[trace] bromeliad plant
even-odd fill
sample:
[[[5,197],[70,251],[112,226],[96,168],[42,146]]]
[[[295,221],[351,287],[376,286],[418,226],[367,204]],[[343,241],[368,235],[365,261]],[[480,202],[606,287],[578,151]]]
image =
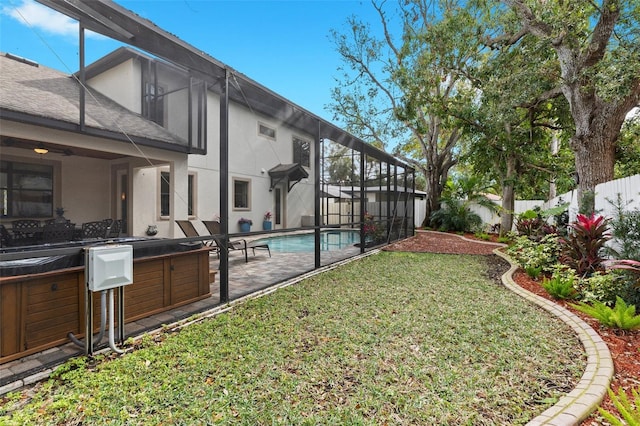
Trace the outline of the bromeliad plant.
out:
[[[603,263],[605,259],[601,254],[606,242],[610,237],[607,231],[609,220],[600,215],[596,217],[593,213],[590,217],[578,213],[576,222],[571,224],[569,234],[565,239],[561,240],[562,249],[562,253],[560,258],[561,262],[573,268],[581,276],[589,276],[599,270],[603,270]]]

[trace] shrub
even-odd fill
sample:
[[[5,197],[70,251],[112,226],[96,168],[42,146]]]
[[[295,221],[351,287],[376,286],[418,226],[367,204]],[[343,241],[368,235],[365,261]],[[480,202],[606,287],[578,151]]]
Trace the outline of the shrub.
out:
[[[613,305],[616,301],[617,296],[624,298],[626,284],[621,274],[612,272],[603,272],[597,271],[588,277],[578,280],[578,287],[582,300],[588,302],[592,302],[596,301],[604,303],[608,305]]]
[[[476,232],[474,235],[476,238],[488,241],[489,239],[490,241],[490,235],[484,232]]]
[[[453,199],[448,199],[442,208],[432,213],[430,219],[430,224],[440,230],[447,231],[472,232],[481,227],[482,223],[481,217],[477,214],[471,211],[467,204],[461,200]]]
[[[562,240],[562,250],[561,261],[576,270],[577,273],[582,276],[587,276],[598,270],[602,270],[602,265],[604,258],[601,253],[606,242],[610,237],[607,231],[609,221],[602,216],[598,216],[592,215],[588,217],[584,215],[579,214],[576,221],[570,225],[570,231],[567,237]]]
[[[542,271],[542,267],[540,266],[532,267],[534,266],[526,266],[524,269],[528,276],[532,278],[532,279],[536,279],[541,275]]]
[[[543,279],[542,286],[554,299],[573,299],[578,294],[574,287],[575,283],[575,277],[568,277],[561,274],[554,274],[551,279]]]
[[[609,254],[618,259],[630,259],[640,261],[640,211],[636,209],[631,211],[627,210],[628,204],[624,205],[620,194],[618,192],[616,202],[606,199],[614,208],[615,213],[611,221],[611,234],[616,243],[615,248],[608,247]]]
[[[501,236],[497,238],[497,242],[501,243],[506,244],[510,243],[512,241],[511,237],[507,236]]]
[[[364,216],[365,220],[363,228],[367,241],[372,242],[377,244],[383,242],[385,239],[385,228],[384,223],[376,222],[374,216],[366,212]]]
[[[539,241],[534,241],[525,236],[517,237],[512,245],[507,250],[507,254],[513,258],[525,271],[529,268],[539,268],[544,272],[551,272],[553,266],[557,263],[559,252],[558,236],[551,234],[545,236]]]
[[[562,203],[557,206],[543,211],[538,208],[528,210],[517,215],[515,226],[519,235],[525,235],[534,240],[538,240],[549,234],[566,234],[566,221],[568,221],[568,203]],[[546,221],[550,218],[554,218],[555,225],[550,224]]]
[[[622,387],[618,389],[618,394],[614,393],[610,388],[608,391],[609,396],[622,417],[622,420],[600,407],[598,409],[601,415],[613,426],[640,426],[640,395],[639,388],[633,388],[631,391],[633,398],[633,404],[630,400]]]
[[[581,301],[577,304],[571,304],[574,308],[598,320],[604,326],[612,328],[617,328],[623,330],[632,330],[640,328],[640,315],[635,315],[635,305],[627,305],[622,298],[618,296],[614,307],[612,308],[601,302],[596,301],[591,305]]]
[[[620,274],[620,280],[623,282],[619,285],[621,289],[619,295],[628,303],[635,304],[636,306],[640,305],[640,261],[625,259],[605,262],[605,265],[609,268],[618,271]]]

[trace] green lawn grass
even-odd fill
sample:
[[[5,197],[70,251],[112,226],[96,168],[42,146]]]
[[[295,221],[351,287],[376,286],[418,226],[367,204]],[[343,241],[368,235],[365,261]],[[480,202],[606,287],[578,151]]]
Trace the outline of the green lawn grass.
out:
[[[138,350],[115,359],[73,360],[25,399],[25,393],[10,395],[0,407],[0,424],[174,424],[313,425],[322,424],[373,425],[390,424],[467,425],[524,424],[571,390],[580,377],[585,365],[584,353],[576,337],[565,325],[483,276],[487,267],[484,257],[383,252],[354,262],[238,306],[225,313],[186,327],[179,332],[144,338]]]

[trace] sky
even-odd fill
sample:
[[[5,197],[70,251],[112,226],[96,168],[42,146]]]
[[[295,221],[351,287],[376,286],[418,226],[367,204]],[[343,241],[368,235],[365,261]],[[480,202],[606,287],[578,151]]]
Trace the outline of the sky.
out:
[[[156,25],[311,112],[329,121],[335,122],[325,106],[331,102],[331,91],[340,75],[337,69],[342,63],[329,33],[332,29],[342,33],[347,32],[346,19],[354,14],[375,27],[379,19],[369,0],[115,0],[118,4],[151,21]],[[31,0],[1,0],[0,5],[0,50],[30,59],[43,65],[69,74],[78,71],[78,27],[76,21]],[[86,32],[86,61],[87,65],[117,48],[120,44],[100,35]]]

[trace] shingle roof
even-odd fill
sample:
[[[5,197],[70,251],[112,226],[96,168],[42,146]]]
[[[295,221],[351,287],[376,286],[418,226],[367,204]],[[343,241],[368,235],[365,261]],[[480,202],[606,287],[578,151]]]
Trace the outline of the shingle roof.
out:
[[[72,77],[53,69],[42,66],[35,66],[8,58],[3,53],[0,57],[0,110],[13,111],[37,118],[44,118],[79,125],[79,82]],[[123,107],[95,90],[91,90],[91,94],[87,93],[85,99],[85,125],[88,127],[155,141],[186,145],[185,141],[158,125]]]

